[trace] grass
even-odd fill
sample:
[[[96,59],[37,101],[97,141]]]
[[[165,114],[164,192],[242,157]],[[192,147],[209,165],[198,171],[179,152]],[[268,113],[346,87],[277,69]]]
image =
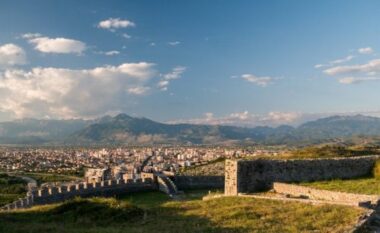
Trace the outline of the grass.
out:
[[[100,232],[104,233],[129,232],[133,233],[156,232],[192,232],[280,232],[346,232],[355,224],[362,211],[358,208],[328,205],[315,206],[303,203],[287,202],[236,197],[227,197],[203,201],[199,199],[208,191],[193,191],[185,195],[183,201],[173,201],[163,194],[155,192],[149,192],[127,195],[117,199],[111,198],[78,199],[62,204],[35,207],[29,210],[17,211],[6,213],[0,213],[0,232],[15,233],[28,232],[91,233]]]
[[[19,199],[20,198],[26,197],[25,196],[25,194],[8,194],[0,193],[0,206],[2,206],[12,202]]]
[[[338,191],[352,193],[363,194],[376,195],[380,195],[380,179],[370,177],[368,178],[362,178],[346,180],[340,180],[320,181],[305,183],[300,183],[300,185],[322,189],[334,191]]]
[[[22,173],[22,175],[30,177],[36,180],[38,184],[39,185],[43,183],[52,182],[63,182],[77,180],[82,178],[70,175],[66,175],[47,173],[35,173],[29,172],[27,173]]]
[[[4,173],[0,173],[0,206],[2,206],[8,203],[10,203],[20,198],[25,196],[27,190],[26,189],[26,182],[20,178],[18,177],[10,176]]]

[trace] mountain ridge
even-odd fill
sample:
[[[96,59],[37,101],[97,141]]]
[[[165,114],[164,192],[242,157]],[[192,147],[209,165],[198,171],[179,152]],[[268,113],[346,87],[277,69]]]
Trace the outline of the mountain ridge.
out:
[[[122,113],[113,117],[107,116],[93,120],[46,120],[26,119],[0,123],[0,144],[47,144],[51,143],[58,144],[210,144],[231,143],[286,144],[321,143],[329,140],[347,138],[355,136],[380,136],[380,118],[362,115],[341,116],[337,115],[306,122],[297,127],[286,125],[281,125],[277,127],[259,126],[252,128],[220,125],[174,124],[160,123],[144,117],[134,117]]]

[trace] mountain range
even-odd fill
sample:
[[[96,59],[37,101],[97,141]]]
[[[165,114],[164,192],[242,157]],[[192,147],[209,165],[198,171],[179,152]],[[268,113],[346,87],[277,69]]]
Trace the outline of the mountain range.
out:
[[[333,140],[343,140],[355,137],[373,137],[380,136],[380,118],[361,115],[347,116],[333,116],[308,122],[296,127],[285,125],[273,128],[264,126],[252,128],[247,128],[232,126],[210,125],[180,124],[164,124],[145,118],[132,117],[125,114],[120,114],[114,117],[108,116],[94,120],[47,120],[25,119],[0,123],[0,144],[65,145],[123,144],[134,145],[163,144],[248,144],[254,143],[275,145],[280,144],[294,145],[299,144],[311,144],[327,142]]]

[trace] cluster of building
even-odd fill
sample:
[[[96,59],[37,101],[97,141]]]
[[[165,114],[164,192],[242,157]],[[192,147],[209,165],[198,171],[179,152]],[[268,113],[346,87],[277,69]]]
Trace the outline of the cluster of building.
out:
[[[204,147],[186,147],[174,146],[172,147],[135,147],[105,148],[18,148],[7,147],[0,148],[0,170],[7,171],[42,172],[68,174],[79,174],[84,175],[84,171],[87,171],[86,177],[94,181],[103,180],[111,177],[114,178],[134,179],[139,172],[157,172],[168,171],[176,173],[182,168],[207,163],[222,158],[235,158],[268,154],[276,155],[277,151],[272,149],[246,148]]]

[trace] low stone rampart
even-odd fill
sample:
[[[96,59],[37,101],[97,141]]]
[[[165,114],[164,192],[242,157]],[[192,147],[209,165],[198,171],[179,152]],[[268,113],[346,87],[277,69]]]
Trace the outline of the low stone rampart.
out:
[[[308,199],[323,200],[336,202],[347,203],[353,205],[361,206],[370,205],[377,205],[380,196],[376,195],[368,195],[340,192],[324,190],[317,189],[298,185],[282,183],[274,182],[273,184],[273,188],[276,193],[287,194],[293,196],[291,197],[310,198]]]
[[[28,192],[27,196],[4,206],[0,210],[10,210],[22,208],[27,208],[36,205],[50,204],[60,202],[71,199],[75,197],[113,196],[127,193],[151,190],[155,190],[154,181],[150,178],[144,178],[146,179],[126,180],[111,180],[93,183],[88,183],[84,182],[71,185],[54,187],[46,187]]]
[[[301,182],[336,179],[347,179],[365,176],[371,174],[375,161],[380,158],[377,154],[376,156],[366,156],[343,158],[315,159],[281,160],[255,159],[256,160],[226,160],[225,167],[225,195],[236,195],[239,193],[247,193],[270,189],[272,186],[273,182]]]

